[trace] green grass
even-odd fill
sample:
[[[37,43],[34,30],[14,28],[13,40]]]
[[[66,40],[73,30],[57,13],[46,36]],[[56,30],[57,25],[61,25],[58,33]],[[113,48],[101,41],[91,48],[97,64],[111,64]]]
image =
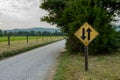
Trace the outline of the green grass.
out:
[[[10,40],[11,38],[11,41],[21,40],[25,40],[26,38],[26,36],[11,36]],[[8,41],[8,37],[0,37],[0,42],[4,42]]]
[[[105,55],[93,56],[89,56],[89,71],[85,71],[84,66],[84,56],[78,55],[65,55],[64,53],[60,59],[56,74],[54,78],[54,80],[120,80],[120,52],[117,52],[119,53],[115,53],[110,55]]]
[[[57,37],[57,36],[28,36],[28,38],[29,40],[38,38],[39,39],[52,38]],[[26,40],[26,36],[11,36],[10,39],[12,41],[25,40]],[[8,37],[0,37],[0,42],[4,42],[8,41]],[[58,36],[58,38],[59,37],[61,36]]]

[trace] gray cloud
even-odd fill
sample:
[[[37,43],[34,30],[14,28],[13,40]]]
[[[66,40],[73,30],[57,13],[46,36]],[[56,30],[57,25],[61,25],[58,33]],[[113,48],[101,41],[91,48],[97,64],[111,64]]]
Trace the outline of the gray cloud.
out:
[[[23,28],[38,27],[49,27],[54,26],[49,24],[48,24],[44,22],[40,22],[40,18],[45,15],[47,15],[47,12],[46,12],[39,8],[40,2],[39,0],[0,0],[0,28],[3,29],[8,29],[19,28]]]

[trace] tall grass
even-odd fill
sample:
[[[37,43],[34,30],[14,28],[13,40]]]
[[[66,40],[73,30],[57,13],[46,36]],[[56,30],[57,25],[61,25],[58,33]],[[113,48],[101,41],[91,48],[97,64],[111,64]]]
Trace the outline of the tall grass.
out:
[[[3,58],[12,56],[25,51],[30,50],[37,47],[50,43],[56,41],[63,39],[64,38],[59,36],[55,37],[56,36],[48,37],[41,37],[41,36],[37,38],[37,37],[30,36],[29,38],[29,42],[27,44],[26,37],[25,39],[22,35],[21,37],[10,37],[12,38],[11,43],[11,44],[9,47],[7,42],[5,39],[7,38],[5,36],[3,40],[5,40],[5,41],[0,42],[0,58],[2,59]]]
[[[84,56],[78,55],[65,55],[65,54],[62,56],[58,66],[56,74],[54,78],[54,80],[120,80],[120,52],[115,53],[110,55],[105,55],[93,56],[89,56],[89,71],[85,71],[84,66]]]

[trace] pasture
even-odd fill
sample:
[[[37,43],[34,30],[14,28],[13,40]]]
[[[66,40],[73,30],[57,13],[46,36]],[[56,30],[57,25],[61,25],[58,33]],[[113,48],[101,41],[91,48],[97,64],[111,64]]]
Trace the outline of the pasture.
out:
[[[59,37],[61,36],[28,36],[29,40],[38,39],[47,39],[52,38]],[[11,41],[17,41],[20,40],[18,41],[22,40],[26,40],[27,36],[12,36],[10,37]],[[0,37],[0,42],[4,42],[8,41],[8,37]]]
[[[10,39],[10,47],[8,44],[8,37],[0,37],[0,58],[9,57],[13,55],[15,55],[22,52],[33,49],[34,48],[44,45],[49,43],[63,39],[63,36],[28,36],[28,44],[27,41],[27,37],[25,36],[11,36]]]

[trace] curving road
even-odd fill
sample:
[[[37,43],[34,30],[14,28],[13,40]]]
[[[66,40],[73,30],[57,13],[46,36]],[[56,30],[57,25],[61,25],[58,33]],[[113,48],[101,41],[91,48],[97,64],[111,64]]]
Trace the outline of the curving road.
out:
[[[49,45],[38,48],[24,53],[8,59],[0,61],[0,80],[46,80],[46,78],[50,71],[54,66],[56,62],[57,56],[59,56],[59,53],[63,51],[64,50],[65,40],[61,40],[63,41],[60,41],[50,44]]]

